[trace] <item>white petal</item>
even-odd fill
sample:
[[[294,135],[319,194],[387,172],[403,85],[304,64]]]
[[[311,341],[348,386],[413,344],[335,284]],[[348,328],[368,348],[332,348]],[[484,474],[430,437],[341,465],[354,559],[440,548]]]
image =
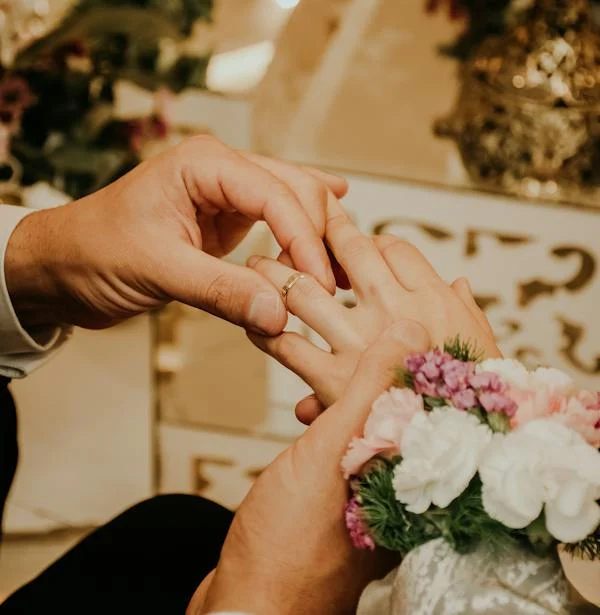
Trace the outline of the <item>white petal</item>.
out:
[[[477,372],[492,372],[498,374],[503,381],[512,386],[522,389],[528,388],[530,381],[530,375],[526,368],[518,361],[511,359],[489,359],[477,365]]]
[[[586,538],[597,528],[600,523],[600,507],[596,502],[590,501],[587,505],[583,507],[579,515],[574,517],[561,514],[559,507],[552,503],[548,503],[545,508],[546,524],[548,531],[558,540],[565,543],[572,543],[580,541]]]
[[[592,485],[600,487],[600,452],[592,446],[584,442],[581,446],[577,446],[572,455],[569,456],[569,466],[577,473],[579,477],[583,478]]]
[[[583,443],[582,439],[576,432],[565,426],[550,419],[545,418],[531,421],[522,426],[518,431],[523,435],[529,438],[535,439],[545,446],[547,452],[551,447],[565,447],[573,445],[575,443]]]
[[[542,510],[543,502],[540,502],[538,514],[526,516],[520,513],[504,503],[497,493],[490,489],[484,484],[482,491],[482,500],[484,508],[490,517],[502,523],[508,527],[514,529],[521,529],[527,526],[537,518]]]
[[[396,489],[395,492],[397,501],[405,505],[408,511],[418,514],[422,514],[431,506],[431,497],[427,485],[423,485],[415,488],[400,490]]]
[[[555,368],[543,368],[543,367],[535,370],[532,375],[535,382],[537,383],[546,385],[553,389],[559,389],[563,390],[572,388],[574,381],[569,375]]]
[[[511,508],[518,514],[524,517],[535,519],[539,516],[544,500],[544,491],[539,477],[531,473],[529,468],[525,467],[518,468],[513,466],[508,470],[503,479],[504,487],[502,491],[503,496],[503,500],[506,506]]]
[[[406,510],[415,514],[422,514],[428,510],[431,505],[431,499],[428,488],[418,490],[414,490],[410,495],[410,501],[400,500],[402,503],[406,504]],[[405,496],[410,494],[406,493]]]
[[[557,497],[554,501],[553,504],[560,513],[565,516],[574,517],[578,515],[582,509],[586,506],[589,501],[593,501],[592,492],[592,486],[587,482],[572,476],[565,484],[564,483],[561,487]]]
[[[432,502],[437,506],[441,508],[446,508],[448,505],[462,494],[468,485],[468,481],[457,488],[454,484],[439,482],[432,488]]]

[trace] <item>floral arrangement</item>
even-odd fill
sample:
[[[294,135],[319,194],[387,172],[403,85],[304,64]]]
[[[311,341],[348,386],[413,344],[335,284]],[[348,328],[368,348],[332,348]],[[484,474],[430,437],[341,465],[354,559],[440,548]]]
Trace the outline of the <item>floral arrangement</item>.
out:
[[[457,339],[440,349],[408,357],[393,386],[374,402],[361,437],[353,439],[341,464],[352,491],[345,512],[346,524],[355,547],[374,550],[376,545],[404,555],[431,540],[442,538],[458,553],[469,553],[483,544],[500,548],[519,546],[537,555],[549,556],[560,542],[570,551],[600,560],[600,395],[575,388],[572,378],[557,369],[541,368],[531,372],[515,360],[497,359],[481,361],[468,345]]]
[[[23,175],[17,179],[25,186],[45,182],[76,199],[100,188],[139,164],[144,146],[166,138],[172,128],[171,99],[185,88],[205,88],[206,70],[211,53],[209,25],[213,7],[213,0],[77,0],[59,23],[17,50],[10,65],[0,67],[0,163],[16,161]],[[132,84],[152,94],[155,108],[145,117],[120,117],[117,111],[119,88],[124,83]]]
[[[441,46],[442,53],[465,61],[477,47],[488,37],[502,34],[508,26],[517,20],[534,6],[537,0],[426,0],[425,8],[428,13],[433,13],[445,7],[451,20],[465,20],[465,28],[453,43]],[[590,0],[590,6],[598,6],[600,0]],[[565,4],[565,0],[559,1]]]

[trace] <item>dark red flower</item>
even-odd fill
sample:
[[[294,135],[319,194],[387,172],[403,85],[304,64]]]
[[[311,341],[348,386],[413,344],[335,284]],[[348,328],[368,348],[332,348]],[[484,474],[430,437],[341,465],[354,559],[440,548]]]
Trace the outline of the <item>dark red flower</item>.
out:
[[[84,40],[74,39],[73,40],[63,43],[54,50],[54,54],[57,59],[63,59],[70,57],[85,57],[89,56],[89,50]]]
[[[150,117],[134,119],[127,122],[124,127],[127,140],[132,151],[139,154],[146,143],[154,139],[163,139],[167,137],[170,131],[168,123],[160,116],[155,115]]]
[[[467,11],[460,0],[427,0],[426,7],[427,12],[435,12],[444,4],[448,4],[449,15],[451,19],[460,19],[467,16]]]
[[[35,99],[26,81],[19,76],[7,74],[0,82],[0,125],[5,126],[12,135],[19,131],[21,119],[26,109],[34,104]]]
[[[9,108],[22,111],[33,104],[35,99],[26,81],[21,77],[13,75],[7,75],[0,82],[0,106],[3,108]]]
[[[150,120],[150,129],[152,136],[156,138],[163,139],[167,137],[169,133],[170,129],[168,122],[166,122],[164,118],[154,115]]]

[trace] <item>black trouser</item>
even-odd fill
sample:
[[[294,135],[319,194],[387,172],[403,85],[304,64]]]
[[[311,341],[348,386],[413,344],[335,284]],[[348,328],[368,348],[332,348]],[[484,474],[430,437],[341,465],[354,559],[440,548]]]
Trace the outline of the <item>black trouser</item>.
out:
[[[164,495],[138,504],[91,534],[32,581],[19,590],[0,606],[0,615],[35,615],[44,613],[62,615],[145,615],[149,614],[172,615],[184,614],[191,597],[202,580],[216,565],[233,514],[219,505],[195,496],[183,495]]]
[[[205,499],[188,495],[166,495],[156,497],[134,506],[88,536],[43,572],[0,605],[0,615],[35,615],[39,614],[76,615],[145,615],[149,614],[172,615],[183,614],[198,585],[216,564],[233,515],[230,511]],[[0,522],[4,503],[14,475],[17,460],[16,413],[5,379],[0,379]]]
[[[12,396],[8,388],[10,380],[0,376],[0,541],[1,543],[3,513],[7,496],[14,477],[18,458],[17,429],[17,422],[15,406]]]

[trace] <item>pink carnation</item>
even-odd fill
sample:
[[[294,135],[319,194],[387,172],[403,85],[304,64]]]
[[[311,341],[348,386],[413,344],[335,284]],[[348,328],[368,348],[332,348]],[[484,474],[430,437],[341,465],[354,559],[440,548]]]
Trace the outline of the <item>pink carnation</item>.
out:
[[[510,417],[516,412],[515,402],[506,395],[508,387],[497,373],[478,370],[475,361],[462,361],[445,352],[438,349],[425,353],[412,355],[407,358],[405,364],[407,370],[412,375],[415,392],[430,397],[442,399],[458,409],[466,410],[480,406],[487,412],[493,412],[502,413]]]
[[[384,454],[392,456],[400,451],[400,445],[405,429],[410,423],[415,414],[419,412],[425,412],[422,398],[409,389],[392,388],[380,396],[374,403],[369,416],[365,424],[362,438],[356,438],[351,442],[347,452],[342,461],[342,468],[346,478],[353,475],[358,475],[365,464],[378,454]]]
[[[346,526],[348,530],[353,544],[356,548],[364,550],[375,550],[375,543],[369,532],[368,528],[363,519],[361,507],[356,497],[352,497],[348,502],[345,509],[345,518]]]

